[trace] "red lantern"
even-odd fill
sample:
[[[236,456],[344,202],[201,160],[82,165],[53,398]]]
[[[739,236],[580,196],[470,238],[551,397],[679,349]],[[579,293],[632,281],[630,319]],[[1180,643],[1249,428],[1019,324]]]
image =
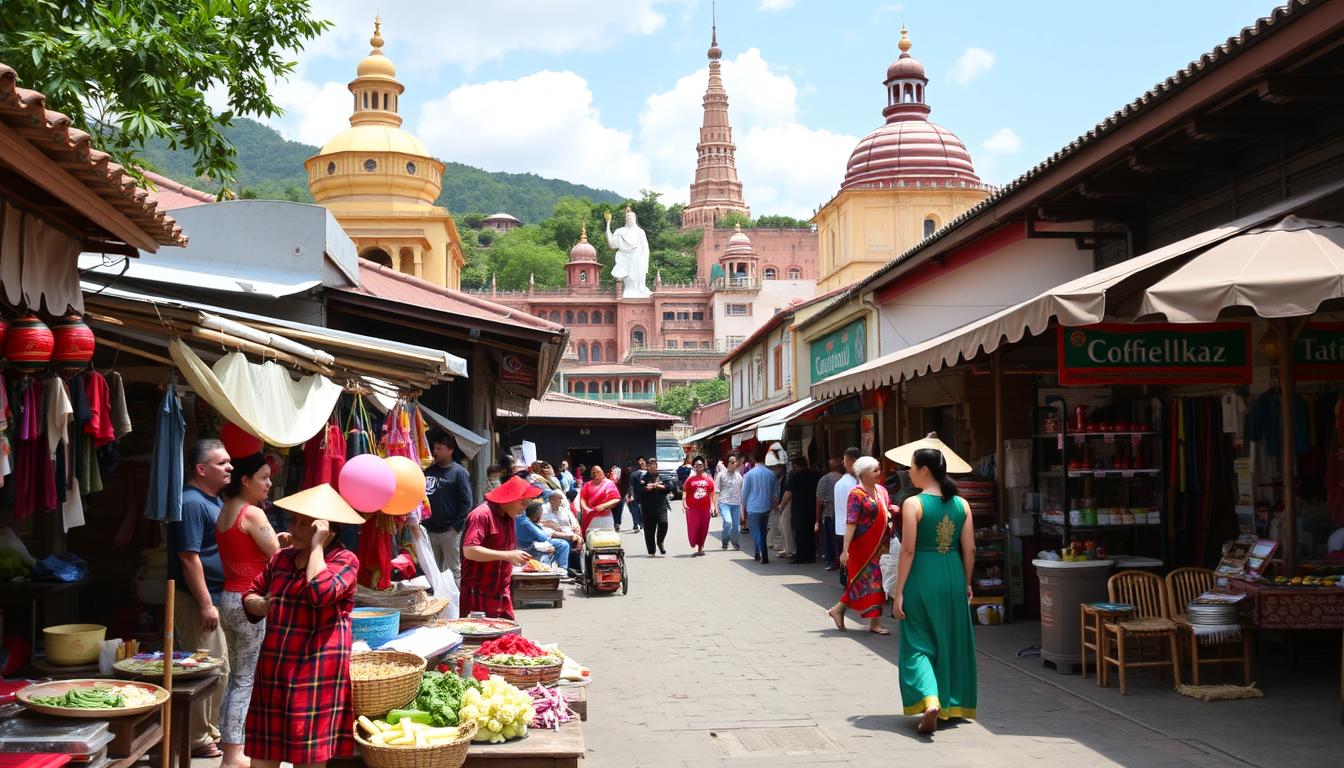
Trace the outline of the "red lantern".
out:
[[[71,313],[53,323],[54,351],[51,359],[62,369],[80,369],[86,366],[92,358],[96,347],[95,335],[78,314]]]
[[[220,429],[219,435],[230,458],[236,460],[262,452],[264,445],[263,441],[259,438],[231,422],[225,422]]]
[[[11,365],[20,369],[33,371],[43,369],[51,361],[54,345],[53,333],[36,315],[27,314],[12,324],[5,335],[4,344],[5,356]]]
[[[4,347],[4,340],[6,333],[8,329],[8,323],[4,320],[0,318],[0,351],[2,351]]]

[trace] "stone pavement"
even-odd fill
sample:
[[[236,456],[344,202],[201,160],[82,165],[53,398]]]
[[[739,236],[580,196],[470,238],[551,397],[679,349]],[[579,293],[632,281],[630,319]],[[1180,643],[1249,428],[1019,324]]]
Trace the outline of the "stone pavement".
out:
[[[763,567],[746,555],[712,546],[705,558],[690,558],[679,505],[674,505],[667,558],[646,559],[641,535],[625,533],[630,579],[629,595],[570,596],[563,609],[527,608],[518,614],[528,638],[556,642],[594,671],[585,734],[588,749],[587,768],[731,765],[916,765],[1005,767],[1048,764],[1079,766],[1232,766],[1287,764],[1272,758],[1275,737],[1291,735],[1293,724],[1273,717],[1274,707],[1263,707],[1263,728],[1238,736],[1207,729],[1192,735],[1170,718],[1215,718],[1246,702],[1205,704],[1164,692],[1163,723],[1142,717],[1146,696],[1126,696],[1123,713],[1106,702],[1121,699],[1113,688],[1092,701],[1040,671],[1039,660],[1015,664],[1007,650],[1035,641],[1028,635],[988,637],[1015,627],[980,627],[979,720],[944,725],[931,740],[915,735],[913,719],[902,717],[897,683],[896,638],[867,635],[851,619],[849,632],[837,632],[822,611],[838,597],[838,584],[820,565],[797,566],[775,560]],[[1312,727],[1314,738],[1296,742],[1292,764],[1336,764],[1344,738],[1336,709],[1327,708]],[[1253,763],[1234,756],[1247,738],[1265,743]],[[1074,676],[1067,681],[1096,688]]]

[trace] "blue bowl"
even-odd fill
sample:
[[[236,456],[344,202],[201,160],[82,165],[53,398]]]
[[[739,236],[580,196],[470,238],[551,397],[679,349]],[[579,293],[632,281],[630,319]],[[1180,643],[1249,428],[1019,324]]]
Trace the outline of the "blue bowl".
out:
[[[395,637],[399,633],[400,612],[396,610],[365,607],[352,610],[352,632],[355,640],[362,640],[372,649],[377,649]]]

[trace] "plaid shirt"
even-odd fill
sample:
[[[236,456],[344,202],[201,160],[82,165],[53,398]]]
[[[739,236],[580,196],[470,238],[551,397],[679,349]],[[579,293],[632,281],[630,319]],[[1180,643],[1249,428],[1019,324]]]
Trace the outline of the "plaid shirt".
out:
[[[358,560],[354,554],[335,543],[325,552],[326,570],[310,582],[296,562],[298,551],[291,547],[276,552],[243,597],[254,595],[274,598],[269,607],[266,631],[255,672],[255,683],[246,722],[247,753],[253,759],[289,762],[295,765],[323,762],[335,756],[353,754],[352,730],[354,721],[350,688],[349,666],[352,642],[351,611],[354,605]]]
[[[461,564],[460,615],[464,617],[475,611],[483,611],[488,617],[514,618],[511,596],[512,564],[506,561],[477,562],[464,557]],[[464,550],[469,546],[479,546],[498,551],[514,550],[518,548],[515,521],[502,511],[496,511],[488,501],[473,509],[468,516],[461,545]]]

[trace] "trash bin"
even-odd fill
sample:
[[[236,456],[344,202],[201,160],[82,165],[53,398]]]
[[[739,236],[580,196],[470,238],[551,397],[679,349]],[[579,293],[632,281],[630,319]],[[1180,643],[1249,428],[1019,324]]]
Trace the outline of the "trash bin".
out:
[[[1072,674],[1080,660],[1081,644],[1079,627],[1080,603],[1105,601],[1107,597],[1106,583],[1114,567],[1112,560],[1064,561],[1034,559],[1032,563],[1036,568],[1040,586],[1041,655],[1044,662],[1052,663],[1060,674]]]

